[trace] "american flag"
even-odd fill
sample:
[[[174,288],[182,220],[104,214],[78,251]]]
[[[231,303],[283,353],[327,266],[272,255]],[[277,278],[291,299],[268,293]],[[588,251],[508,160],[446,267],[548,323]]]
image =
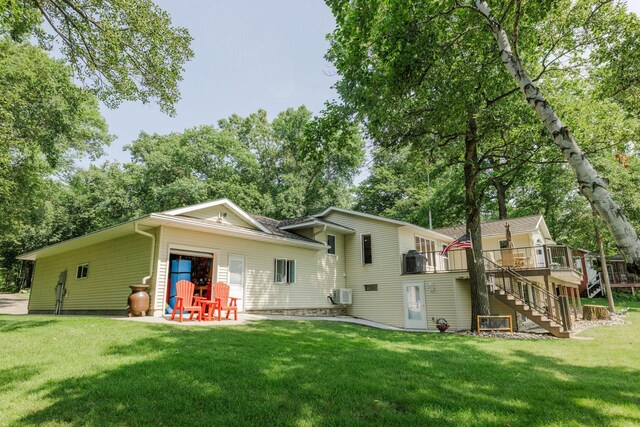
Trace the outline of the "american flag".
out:
[[[472,247],[471,239],[469,233],[466,234],[458,238],[452,242],[446,247],[442,250],[441,255],[446,255],[449,250],[453,248],[467,249],[471,249]]]

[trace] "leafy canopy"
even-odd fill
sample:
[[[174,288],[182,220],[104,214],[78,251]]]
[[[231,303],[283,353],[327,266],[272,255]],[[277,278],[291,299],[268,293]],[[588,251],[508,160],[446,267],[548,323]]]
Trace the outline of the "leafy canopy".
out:
[[[26,41],[33,37],[47,50],[58,42],[61,51],[71,65],[77,77],[95,92],[110,107],[115,107],[125,100],[156,101],[164,112],[175,114],[174,106],[180,96],[178,88],[184,64],[194,55],[190,48],[191,37],[185,28],[172,26],[169,15],[149,0],[0,0],[0,34],[15,41]]]

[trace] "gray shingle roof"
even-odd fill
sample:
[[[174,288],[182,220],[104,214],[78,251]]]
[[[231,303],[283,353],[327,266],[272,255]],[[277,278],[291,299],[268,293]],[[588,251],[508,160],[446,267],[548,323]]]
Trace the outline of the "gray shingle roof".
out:
[[[291,218],[287,218],[282,220],[276,221],[277,222],[277,226],[280,227],[291,225],[295,225],[316,220],[316,218],[312,216],[308,215],[304,215],[304,216],[295,217]]]
[[[280,223],[281,221],[277,220],[267,217],[253,214],[249,214],[253,219],[257,221],[264,226],[271,232],[275,235],[291,239],[314,243],[323,243],[316,240],[310,239],[295,233],[284,230],[279,229]]]
[[[511,233],[513,234],[529,232],[535,230],[542,216],[538,214],[539,215],[535,215],[517,218],[511,218],[504,220],[500,220],[481,223],[482,236],[488,236],[505,235],[506,231],[505,225],[509,222]],[[458,238],[466,233],[466,225],[460,225],[460,226],[436,229],[436,231],[454,238]]]

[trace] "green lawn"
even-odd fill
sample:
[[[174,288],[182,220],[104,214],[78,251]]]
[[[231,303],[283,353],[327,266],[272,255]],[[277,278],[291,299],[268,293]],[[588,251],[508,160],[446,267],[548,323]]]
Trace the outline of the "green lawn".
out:
[[[634,308],[627,317],[635,324],[591,329],[580,334],[592,340],[506,340],[484,339],[445,334],[416,334],[377,330],[353,325],[315,321],[301,322],[265,321],[242,327],[209,328],[156,325],[106,319],[35,316],[0,316],[0,425],[252,425],[528,425],[640,425],[640,310]]]

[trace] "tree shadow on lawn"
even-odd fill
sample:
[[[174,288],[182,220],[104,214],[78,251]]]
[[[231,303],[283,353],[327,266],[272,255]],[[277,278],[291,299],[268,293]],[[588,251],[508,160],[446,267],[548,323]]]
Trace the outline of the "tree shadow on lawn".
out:
[[[58,322],[58,320],[27,320],[23,318],[18,319],[13,315],[6,315],[12,319],[8,320],[2,320],[0,317],[0,333],[6,333],[13,332],[25,329],[29,329],[41,327],[50,325]]]
[[[26,381],[39,374],[41,370],[37,367],[32,365],[22,365],[9,368],[0,369],[0,393],[1,393],[9,389],[16,383]]]
[[[240,328],[188,328],[144,325],[153,330],[150,338],[111,348],[101,358],[122,357],[126,364],[99,374],[49,383],[42,390],[51,405],[24,417],[14,425],[66,424],[75,425],[327,425],[411,424],[418,425],[536,425],[563,424],[600,425],[640,423],[639,404],[638,370],[613,367],[587,367],[570,365],[567,361],[518,350],[501,354],[481,350],[484,344],[467,337],[399,333],[326,322],[264,322]],[[145,355],[134,362],[129,358]]]

